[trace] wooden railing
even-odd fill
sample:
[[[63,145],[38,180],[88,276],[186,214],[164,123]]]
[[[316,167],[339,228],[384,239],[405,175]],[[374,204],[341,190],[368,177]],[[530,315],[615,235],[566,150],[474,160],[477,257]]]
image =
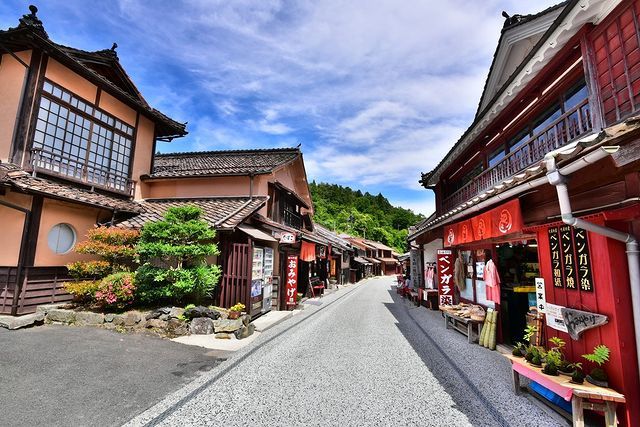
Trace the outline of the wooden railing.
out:
[[[302,229],[302,217],[297,213],[291,210],[285,208],[283,211],[283,215],[282,217],[285,225],[292,227],[296,229]]]
[[[108,168],[82,161],[77,160],[41,149],[34,149],[32,152],[31,163],[34,173],[41,172],[54,175],[61,176],[67,179],[91,186],[128,195],[133,195],[135,188],[135,182],[125,175],[119,173]]]
[[[444,199],[442,209],[444,213],[464,203],[483,192],[500,183],[542,160],[547,153],[559,148],[576,139],[590,132],[592,128],[590,109],[588,100],[584,100],[572,109],[568,111],[547,127],[533,136],[520,147],[510,153],[498,163],[480,174],[451,195]]]

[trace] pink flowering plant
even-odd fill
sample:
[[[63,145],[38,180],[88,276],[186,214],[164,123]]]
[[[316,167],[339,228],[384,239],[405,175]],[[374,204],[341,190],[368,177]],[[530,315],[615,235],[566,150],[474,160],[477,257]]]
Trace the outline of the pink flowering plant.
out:
[[[134,275],[128,272],[121,272],[112,274],[102,279],[94,296],[95,301],[102,306],[122,309],[133,302],[136,289]]]

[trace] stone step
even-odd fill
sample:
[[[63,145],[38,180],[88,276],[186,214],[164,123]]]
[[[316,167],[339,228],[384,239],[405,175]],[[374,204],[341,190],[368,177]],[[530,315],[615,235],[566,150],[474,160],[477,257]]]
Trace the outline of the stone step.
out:
[[[43,312],[36,312],[36,313],[19,316],[0,316],[0,327],[6,328],[10,330],[14,330],[22,328],[29,327],[34,325],[43,323],[45,316]]]

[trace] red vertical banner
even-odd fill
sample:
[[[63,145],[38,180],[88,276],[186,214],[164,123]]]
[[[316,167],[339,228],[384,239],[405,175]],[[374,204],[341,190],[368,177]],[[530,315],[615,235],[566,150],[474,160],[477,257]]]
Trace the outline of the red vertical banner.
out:
[[[297,288],[298,266],[298,257],[295,255],[290,255],[287,257],[286,278],[286,297],[285,301],[287,306],[295,306],[297,303]]]
[[[439,305],[453,305],[454,301],[453,276],[453,272],[454,268],[453,263],[453,252],[450,250],[437,250],[437,273],[438,285]]]

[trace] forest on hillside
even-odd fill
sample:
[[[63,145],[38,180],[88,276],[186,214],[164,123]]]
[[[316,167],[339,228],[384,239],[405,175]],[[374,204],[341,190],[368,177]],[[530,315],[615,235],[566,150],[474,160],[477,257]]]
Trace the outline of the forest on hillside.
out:
[[[399,207],[394,207],[382,194],[374,195],[338,185],[325,183],[317,183],[313,181],[310,186],[315,211],[314,221],[331,230],[381,242],[393,248],[400,253],[407,252],[407,228],[424,219],[423,215],[414,213],[410,210]]]

